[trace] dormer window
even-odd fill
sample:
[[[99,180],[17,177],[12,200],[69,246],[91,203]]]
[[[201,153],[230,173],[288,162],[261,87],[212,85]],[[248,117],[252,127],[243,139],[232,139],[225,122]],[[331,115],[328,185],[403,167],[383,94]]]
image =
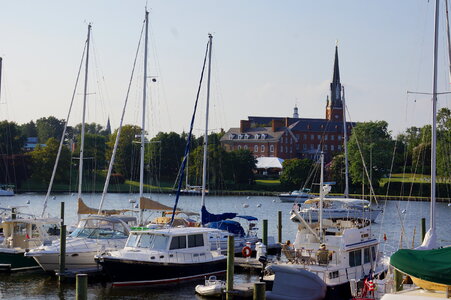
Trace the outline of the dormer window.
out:
[[[260,134],[256,134],[255,137],[255,139],[259,139],[260,138]]]
[[[231,139],[231,140],[235,138],[235,135],[233,134],[229,134],[229,139]]]
[[[262,139],[266,139],[267,135],[268,134],[262,134],[261,137]]]
[[[249,134],[246,133],[244,136],[244,139],[249,139],[250,135],[249,137]]]

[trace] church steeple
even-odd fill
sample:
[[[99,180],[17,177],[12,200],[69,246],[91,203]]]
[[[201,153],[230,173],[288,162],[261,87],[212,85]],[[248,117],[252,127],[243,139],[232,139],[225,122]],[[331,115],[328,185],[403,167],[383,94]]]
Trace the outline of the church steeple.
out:
[[[343,107],[342,102],[342,87],[340,81],[339,65],[338,52],[338,46],[335,47],[335,52],[334,67],[332,81],[330,85],[331,94],[330,97],[330,102],[328,99],[326,110],[326,118],[329,120],[338,121],[342,121],[342,111]]]

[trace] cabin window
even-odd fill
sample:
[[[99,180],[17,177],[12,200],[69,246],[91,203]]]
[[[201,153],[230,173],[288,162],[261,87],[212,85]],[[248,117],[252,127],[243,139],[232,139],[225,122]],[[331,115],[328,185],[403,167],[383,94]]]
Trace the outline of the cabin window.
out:
[[[374,246],[371,247],[372,257],[373,261],[376,261],[376,247]]]
[[[338,278],[339,276],[339,272],[338,270],[336,271],[330,272],[329,274],[329,278],[331,279]]]
[[[370,248],[366,248],[362,249],[364,250],[364,263],[369,263],[370,261]]]
[[[146,234],[139,234],[141,235],[136,235],[138,240],[136,247],[143,248],[145,248],[157,250],[166,250],[168,240],[167,236],[160,235]],[[131,238],[129,238],[129,243],[128,241],[127,246],[129,246],[133,247]]]
[[[188,247],[191,248],[196,247],[200,247],[204,246],[203,234],[197,234],[195,235],[189,235],[188,238]]]
[[[126,247],[135,247],[139,236],[135,234],[130,234],[128,239],[127,242]]]
[[[362,264],[362,253],[360,249],[359,250],[351,251],[349,253],[349,263],[350,267],[359,266]]]
[[[186,248],[186,236],[174,236],[171,241],[170,248],[170,250],[178,249],[182,249]]]

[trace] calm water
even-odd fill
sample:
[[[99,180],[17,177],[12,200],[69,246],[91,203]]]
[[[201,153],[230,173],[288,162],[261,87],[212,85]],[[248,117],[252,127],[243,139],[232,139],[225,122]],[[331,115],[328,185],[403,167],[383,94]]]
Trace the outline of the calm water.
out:
[[[420,219],[425,216],[429,225],[429,203],[421,202],[402,202],[392,201],[379,204],[385,207],[385,212],[372,227],[376,237],[382,237],[385,233],[388,241],[381,243],[382,249],[389,253],[399,246],[402,225],[405,233],[402,239],[404,247],[410,247],[419,244],[421,227]],[[206,204],[209,211],[214,213],[227,212],[236,212],[243,215],[251,215],[259,218],[259,227],[261,237],[261,219],[269,219],[269,235],[273,235],[277,240],[277,211],[282,211],[283,221],[283,240],[295,238],[296,225],[289,220],[290,203],[280,203],[276,197],[240,197],[207,197]],[[63,284],[62,289],[58,289],[56,278],[39,272],[27,272],[8,275],[0,274],[0,298],[5,299],[72,299],[75,295],[75,283]],[[164,287],[130,288],[113,288],[99,284],[89,284],[89,298],[118,299],[135,299],[145,297],[149,299],[202,299],[194,294],[194,288],[198,281]],[[5,198],[0,198],[0,207],[27,205],[20,211],[40,214],[42,209],[43,195],[26,194]],[[70,225],[76,223],[76,195],[56,195],[55,199],[49,199],[48,212],[54,216],[59,216],[61,200],[65,202],[66,210],[66,224]],[[451,244],[451,236],[447,231],[451,224],[451,207],[446,203],[437,203],[437,218],[438,240],[440,245],[446,245]],[[105,208],[132,208],[129,199],[137,199],[137,195],[121,194],[110,194],[106,200]],[[189,196],[180,198],[179,205],[183,210],[200,211],[200,197]],[[169,206],[173,206],[174,196],[165,194],[155,194],[151,198]],[[100,195],[83,195],[86,205],[97,207],[100,199]],[[255,275],[237,274],[235,281],[240,282],[246,282],[255,280]],[[155,214],[145,214],[145,218],[151,219],[159,215]],[[242,204],[248,204],[247,209]]]

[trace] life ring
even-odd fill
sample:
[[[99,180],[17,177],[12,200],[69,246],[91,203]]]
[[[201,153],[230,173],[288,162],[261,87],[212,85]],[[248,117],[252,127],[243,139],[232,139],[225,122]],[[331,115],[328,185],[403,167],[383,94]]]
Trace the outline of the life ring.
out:
[[[242,248],[242,253],[243,257],[247,257],[246,258],[251,256],[252,251],[250,247],[246,246]]]

